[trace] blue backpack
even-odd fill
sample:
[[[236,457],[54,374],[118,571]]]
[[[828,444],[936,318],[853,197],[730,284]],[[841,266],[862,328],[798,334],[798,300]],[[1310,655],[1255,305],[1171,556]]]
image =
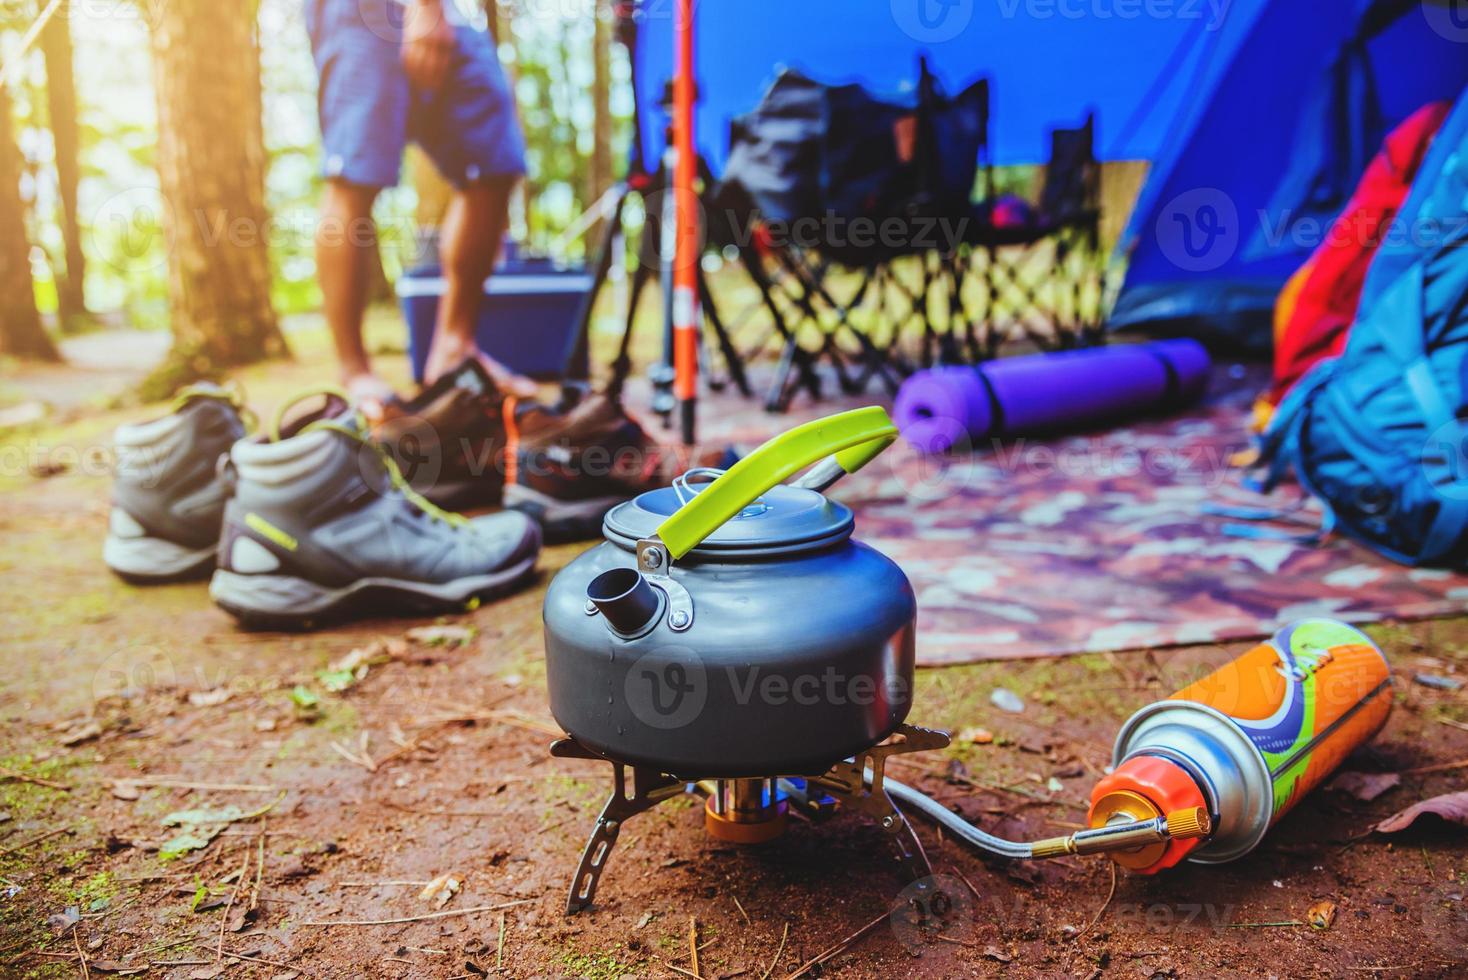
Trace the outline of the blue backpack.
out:
[[[1463,96],[1436,137],[1412,189],[1368,273],[1356,319],[1342,356],[1322,362],[1305,375],[1281,404],[1263,438],[1259,463],[1269,468],[1259,487],[1268,493],[1291,468],[1302,486],[1324,504],[1325,518],[1318,538],[1337,528],[1396,561],[1407,564],[1468,568],[1468,95]],[[1253,537],[1269,535],[1267,529],[1230,526],[1230,533]]]

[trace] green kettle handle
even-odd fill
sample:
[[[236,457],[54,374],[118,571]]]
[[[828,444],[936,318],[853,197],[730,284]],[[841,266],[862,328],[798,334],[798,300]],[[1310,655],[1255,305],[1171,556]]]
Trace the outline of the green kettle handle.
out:
[[[761,495],[807,467],[830,456],[845,474],[855,473],[896,440],[899,432],[883,407],[871,406],[808,422],[772,438],[709,484],[657,527],[656,534],[674,560],[682,557]]]

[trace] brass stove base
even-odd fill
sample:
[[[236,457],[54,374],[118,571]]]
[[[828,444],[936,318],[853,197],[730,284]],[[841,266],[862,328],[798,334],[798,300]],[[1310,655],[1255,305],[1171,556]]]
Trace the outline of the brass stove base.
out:
[[[904,724],[887,740],[837,764],[826,773],[806,780],[806,792],[780,781],[786,799],[759,786],[766,783],[773,790],[776,779],[757,779],[689,782],[645,767],[628,766],[595,753],[570,737],[557,740],[550,748],[554,757],[607,761],[612,765],[614,786],[583,852],[567,899],[566,914],[576,914],[593,904],[599,880],[625,820],[685,792],[697,792],[708,798],[705,811],[706,826],[716,838],[742,843],[760,843],[775,838],[784,828],[788,804],[816,820],[827,818],[838,804],[870,816],[890,835],[905,874],[915,882],[933,873],[921,843],[907,820],[891,800],[883,784],[886,759],[893,755],[940,749],[950,744],[946,733]],[[627,774],[631,770],[630,792]]]

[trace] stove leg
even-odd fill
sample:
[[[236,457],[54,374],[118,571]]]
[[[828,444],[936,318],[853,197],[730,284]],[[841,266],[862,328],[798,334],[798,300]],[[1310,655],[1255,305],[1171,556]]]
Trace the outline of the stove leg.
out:
[[[602,870],[620,831],[620,820],[617,815],[617,799],[614,795],[606,804],[597,821],[592,834],[582,854],[567,901],[566,914],[570,915],[578,913],[592,904]]]
[[[889,799],[888,804],[891,808],[890,818],[894,823],[889,827],[886,817],[881,821],[882,825],[891,835],[905,874],[913,881],[918,881],[933,875],[931,865],[923,847],[911,824]]]
[[[566,915],[574,915],[593,904],[600,877],[625,820],[654,807],[664,800],[684,792],[686,784],[672,777],[648,770],[633,768],[632,795],[627,794],[626,766],[613,762],[614,790],[601,811],[591,836],[583,852],[567,900]]]

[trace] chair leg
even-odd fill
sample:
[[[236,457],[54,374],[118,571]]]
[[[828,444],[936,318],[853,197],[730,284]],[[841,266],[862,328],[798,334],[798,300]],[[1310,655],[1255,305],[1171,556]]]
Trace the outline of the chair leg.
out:
[[[730,379],[744,397],[753,397],[753,393],[746,374],[743,358],[736,349],[719,313],[705,274],[700,268],[697,279],[701,305],[726,364]]]

